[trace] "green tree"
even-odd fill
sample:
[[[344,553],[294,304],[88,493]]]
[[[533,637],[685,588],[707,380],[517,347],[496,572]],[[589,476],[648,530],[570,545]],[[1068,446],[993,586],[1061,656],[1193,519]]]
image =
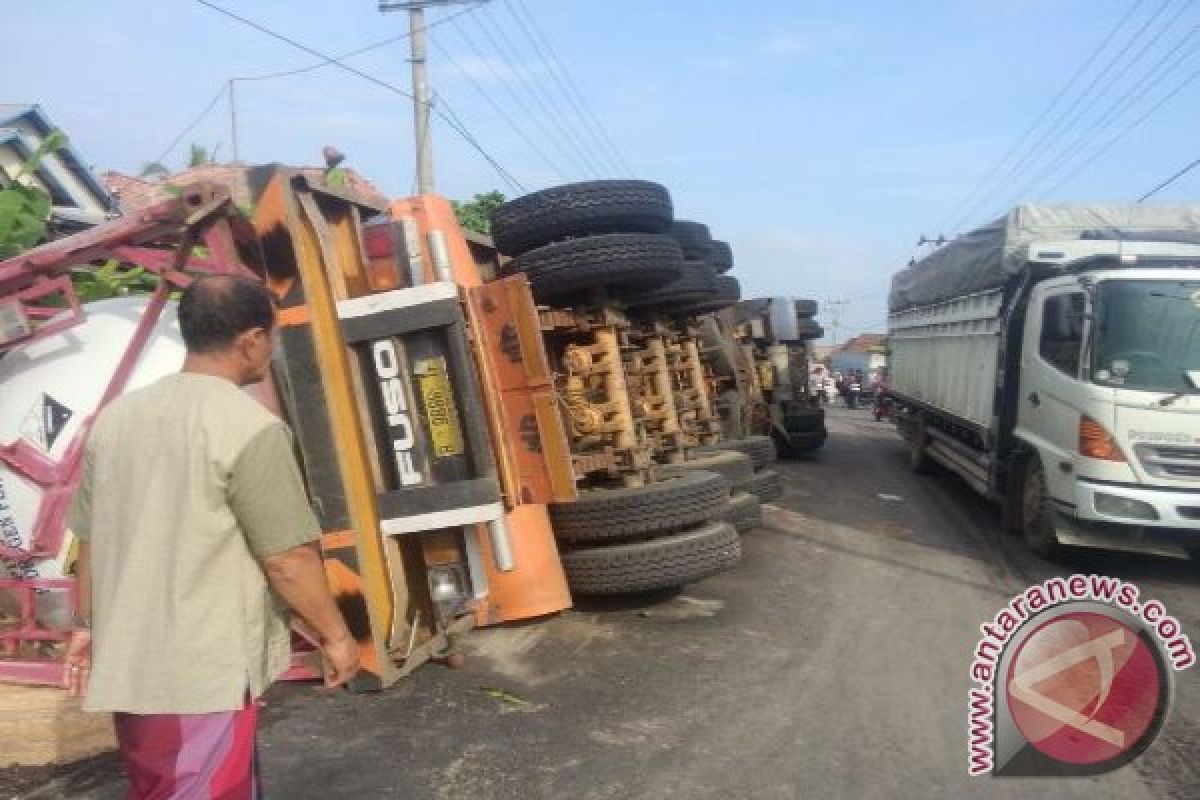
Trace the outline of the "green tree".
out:
[[[470,201],[462,202],[452,201],[452,206],[460,223],[464,228],[487,235],[491,233],[490,216],[491,212],[506,202],[504,194],[496,190],[475,195]]]
[[[154,181],[162,180],[169,176],[169,171],[166,166],[158,161],[145,163],[139,173],[139,177]]]
[[[187,167],[191,168],[201,166],[212,163],[212,157],[207,148],[202,145],[192,143],[190,147]]]
[[[36,172],[45,156],[67,146],[67,137],[56,129],[47,135],[35,153],[21,166],[12,183],[0,190],[0,259],[7,259],[35,246],[44,239],[52,205],[50,196],[46,191],[22,179]]]

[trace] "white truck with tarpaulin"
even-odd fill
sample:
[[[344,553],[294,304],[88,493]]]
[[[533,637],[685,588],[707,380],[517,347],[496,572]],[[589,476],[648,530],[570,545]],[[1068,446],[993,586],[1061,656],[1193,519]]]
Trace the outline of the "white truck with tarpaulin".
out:
[[[1064,544],[1200,555],[1200,206],[1023,206],[1017,207],[991,224],[961,236],[893,277],[889,302],[890,390],[900,431],[909,443],[912,467],[922,471],[936,462],[961,476],[978,492],[1002,504],[1007,526],[1021,530],[1031,550],[1049,558]]]

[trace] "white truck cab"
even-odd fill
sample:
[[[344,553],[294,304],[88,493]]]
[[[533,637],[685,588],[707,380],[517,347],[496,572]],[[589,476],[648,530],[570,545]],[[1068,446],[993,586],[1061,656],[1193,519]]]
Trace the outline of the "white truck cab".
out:
[[[1015,436],[1035,451],[1043,467],[1047,492],[1060,514],[1059,540],[1069,544],[1102,537],[1109,546],[1129,545],[1153,549],[1162,541],[1200,552],[1200,247],[1165,242],[1040,242],[1031,256],[1044,264],[1049,253],[1066,274],[1037,283],[1030,293],[1022,347]],[[1074,266],[1089,259],[1118,256],[1123,268],[1076,272]],[[1146,529],[1134,531],[1071,522],[1109,523]],[[1141,266],[1167,260],[1182,262],[1177,266]]]
[[[889,304],[890,396],[899,430],[909,443],[912,466],[920,471],[935,462],[961,476],[973,489],[1003,505],[1006,524],[1022,529],[1030,550],[1049,557],[1063,544],[1200,556],[1200,206],[1020,206],[997,221],[962,236],[894,276]]]

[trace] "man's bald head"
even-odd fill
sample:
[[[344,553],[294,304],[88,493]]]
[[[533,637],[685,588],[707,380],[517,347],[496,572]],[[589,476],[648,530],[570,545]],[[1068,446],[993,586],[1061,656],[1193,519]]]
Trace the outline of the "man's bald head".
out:
[[[257,328],[270,332],[275,322],[274,298],[264,285],[251,279],[223,275],[203,277],[195,281],[183,292],[178,311],[178,315],[182,336],[189,353],[210,354],[224,351],[232,347],[239,335]]]

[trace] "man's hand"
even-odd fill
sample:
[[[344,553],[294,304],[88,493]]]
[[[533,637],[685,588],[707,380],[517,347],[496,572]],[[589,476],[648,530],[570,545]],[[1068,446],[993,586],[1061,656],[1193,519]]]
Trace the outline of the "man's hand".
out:
[[[358,644],[348,632],[335,640],[323,643],[320,647],[324,671],[324,683],[327,688],[333,688],[348,682],[357,672],[360,665],[360,649]]]
[[[84,629],[75,629],[71,634],[67,642],[64,667],[63,685],[72,697],[80,697],[85,693],[92,665],[91,648],[91,631]]]

